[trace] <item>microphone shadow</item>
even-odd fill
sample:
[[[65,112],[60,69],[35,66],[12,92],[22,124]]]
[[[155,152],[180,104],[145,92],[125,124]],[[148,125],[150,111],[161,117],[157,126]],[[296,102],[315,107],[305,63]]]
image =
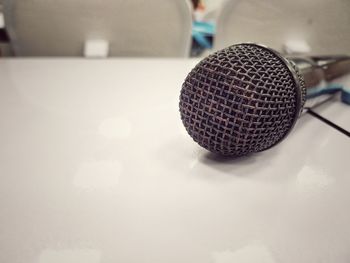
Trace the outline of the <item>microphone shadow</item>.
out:
[[[225,174],[234,176],[245,177],[256,176],[257,173],[260,173],[268,168],[271,164],[271,160],[274,160],[274,156],[278,154],[278,149],[269,149],[269,151],[248,154],[248,155],[237,157],[227,156],[209,152],[205,152],[200,155],[198,159],[200,163],[204,166],[209,168],[214,169],[220,172],[224,172]]]
[[[202,162],[205,164],[219,163],[222,164],[228,164],[232,165],[237,164],[247,164],[247,165],[251,164],[255,162],[256,154],[251,154],[243,156],[232,156],[222,155],[215,153],[209,152],[207,152],[203,154],[202,158]]]
[[[225,156],[209,152],[198,145],[191,143],[186,137],[180,136],[170,138],[156,150],[156,154],[159,164],[165,167],[166,171],[170,171],[174,174],[210,180],[224,181],[236,178],[247,178],[261,180],[265,180],[268,178],[274,181],[284,180],[286,176],[279,175],[289,173],[291,169],[285,169],[284,166],[285,161],[281,153],[282,149],[278,146],[272,148],[266,151],[250,154],[240,157]],[[281,166],[281,156],[283,164]],[[169,151],[170,148],[174,150]],[[291,161],[288,159],[288,163]]]

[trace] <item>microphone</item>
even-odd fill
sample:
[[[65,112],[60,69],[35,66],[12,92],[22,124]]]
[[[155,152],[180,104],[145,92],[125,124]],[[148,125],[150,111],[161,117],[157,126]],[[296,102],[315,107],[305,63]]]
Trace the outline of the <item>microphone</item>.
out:
[[[200,61],[188,75],[182,86],[179,105],[182,122],[190,136],[201,146],[214,153],[236,157],[266,150],[272,147],[284,139],[292,129],[303,110],[306,98],[306,88],[320,81],[325,72],[320,70],[331,68],[326,75],[330,78],[336,76],[334,60],[321,66],[311,63],[312,65],[301,72],[293,61],[283,57],[277,52],[262,45],[246,43],[231,46],[216,52]],[[304,75],[307,81],[305,86]],[[340,68],[350,69],[344,66]]]

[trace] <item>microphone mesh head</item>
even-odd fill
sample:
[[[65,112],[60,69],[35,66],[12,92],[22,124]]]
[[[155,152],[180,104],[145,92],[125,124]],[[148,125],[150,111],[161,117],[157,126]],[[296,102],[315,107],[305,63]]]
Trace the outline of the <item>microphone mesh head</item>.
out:
[[[261,151],[271,147],[284,138],[292,128],[302,109],[305,98],[305,89],[304,82],[294,65],[274,51],[262,46],[254,44],[238,44],[219,51],[202,60],[189,74],[183,84],[180,97],[180,108],[181,118],[188,133],[195,141],[205,148],[215,153],[234,156],[241,156],[253,152]]]

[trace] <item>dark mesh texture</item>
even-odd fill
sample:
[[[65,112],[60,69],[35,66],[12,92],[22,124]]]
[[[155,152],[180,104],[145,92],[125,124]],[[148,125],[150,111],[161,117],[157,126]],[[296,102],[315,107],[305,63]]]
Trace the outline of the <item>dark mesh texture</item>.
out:
[[[298,103],[299,90],[291,72],[281,58],[271,51],[262,47],[251,44],[239,44],[217,52],[201,61],[188,75],[182,87],[180,98],[180,111],[182,120],[187,131],[193,139],[205,148],[213,152],[225,155],[241,156],[250,153],[264,150],[272,146],[282,139],[291,129],[300,110]]]

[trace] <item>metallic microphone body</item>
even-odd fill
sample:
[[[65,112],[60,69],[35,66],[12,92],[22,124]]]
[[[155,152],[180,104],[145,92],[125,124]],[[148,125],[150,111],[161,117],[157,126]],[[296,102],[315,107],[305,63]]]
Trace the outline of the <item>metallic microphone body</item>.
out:
[[[306,95],[306,88],[304,79],[294,63],[273,50],[260,45],[247,43],[230,46],[211,55],[201,61],[188,75],[183,84],[180,96],[180,112],[183,123],[190,136],[201,146],[212,152],[224,155],[235,156],[241,156],[251,153],[265,150],[275,145],[285,138],[292,129],[303,109]]]

